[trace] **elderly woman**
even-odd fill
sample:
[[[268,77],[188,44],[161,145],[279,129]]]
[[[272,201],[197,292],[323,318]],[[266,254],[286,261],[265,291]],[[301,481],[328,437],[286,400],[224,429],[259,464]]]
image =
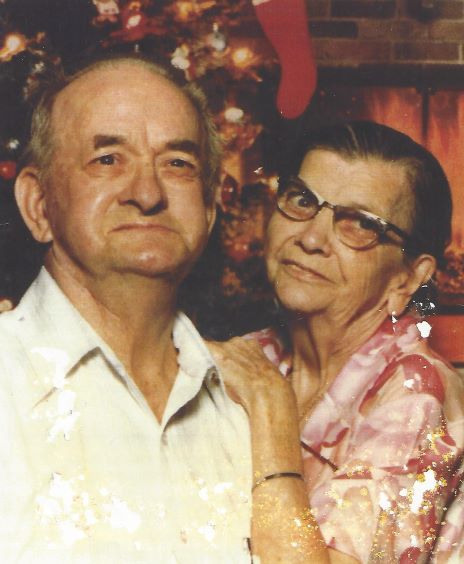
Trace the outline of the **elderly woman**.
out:
[[[429,282],[450,238],[451,199],[448,182],[438,162],[428,151],[394,129],[369,122],[355,122],[322,129],[304,137],[290,169],[280,180],[276,209],[270,220],[267,237],[267,270],[279,301],[286,312],[285,327],[266,330],[213,348],[232,396],[246,408],[254,435],[261,437],[263,451],[275,453],[275,464],[268,463],[267,475],[257,472],[254,505],[269,505],[269,521],[277,534],[285,533],[287,520],[279,526],[279,508],[285,506],[286,493],[291,492],[293,514],[305,511],[295,496],[301,466],[310,505],[330,554],[331,562],[424,562],[432,552],[464,442],[464,390],[457,373],[427,345],[428,326],[409,306],[416,291]],[[280,457],[282,443],[272,411],[291,429],[299,425],[301,450],[296,453],[294,434],[289,435],[284,458]],[[287,399],[281,407],[277,371],[258,351],[256,342],[284,377],[286,385],[294,391],[296,410]],[[260,405],[266,416],[260,420],[255,405]]]

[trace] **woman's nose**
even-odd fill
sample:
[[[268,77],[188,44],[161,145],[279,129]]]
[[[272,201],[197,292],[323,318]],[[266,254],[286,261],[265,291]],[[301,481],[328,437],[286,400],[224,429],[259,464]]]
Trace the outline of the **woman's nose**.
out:
[[[327,208],[323,208],[311,219],[301,222],[299,231],[295,239],[297,243],[307,252],[320,252],[324,254],[329,254],[331,243],[333,236],[333,213],[331,209]]]

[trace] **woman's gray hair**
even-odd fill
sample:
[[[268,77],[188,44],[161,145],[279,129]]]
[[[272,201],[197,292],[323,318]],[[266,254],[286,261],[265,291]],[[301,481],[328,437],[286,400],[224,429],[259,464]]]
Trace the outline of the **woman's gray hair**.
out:
[[[411,242],[405,249],[407,255],[414,257],[424,253],[435,257],[439,267],[443,266],[445,250],[451,239],[451,225],[452,203],[449,182],[439,162],[429,151],[406,135],[390,127],[369,121],[353,121],[345,123],[327,126],[317,130],[307,132],[299,141],[285,170],[285,174],[297,174],[301,164],[308,152],[319,149],[331,151],[347,159],[365,159],[373,157],[402,166],[406,171],[413,197],[413,208],[410,212],[412,221]]]

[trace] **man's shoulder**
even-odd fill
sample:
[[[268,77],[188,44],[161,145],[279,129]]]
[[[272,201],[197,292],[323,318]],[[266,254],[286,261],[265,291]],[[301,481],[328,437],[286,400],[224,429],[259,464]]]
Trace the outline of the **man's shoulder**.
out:
[[[18,335],[19,338],[23,334],[25,326],[29,324],[34,320],[40,318],[40,299],[36,296],[36,292],[34,287],[35,281],[29,288],[16,306],[9,311],[0,312],[0,339],[9,336]]]
[[[64,333],[62,324],[59,323],[60,311],[56,311],[55,305],[56,301],[52,294],[57,292],[49,276],[41,273],[34,281],[28,289],[16,307],[0,314],[0,367],[12,361],[18,364],[23,364],[33,348],[41,343],[50,342],[55,334],[60,342]]]

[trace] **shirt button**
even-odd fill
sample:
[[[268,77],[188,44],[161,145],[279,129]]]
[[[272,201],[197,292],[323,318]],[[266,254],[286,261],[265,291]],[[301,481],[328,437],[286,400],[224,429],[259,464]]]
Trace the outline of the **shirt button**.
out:
[[[211,383],[217,385],[220,383],[220,379],[217,371],[215,368],[211,368],[209,371],[209,378]]]

